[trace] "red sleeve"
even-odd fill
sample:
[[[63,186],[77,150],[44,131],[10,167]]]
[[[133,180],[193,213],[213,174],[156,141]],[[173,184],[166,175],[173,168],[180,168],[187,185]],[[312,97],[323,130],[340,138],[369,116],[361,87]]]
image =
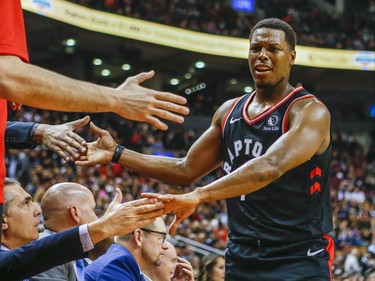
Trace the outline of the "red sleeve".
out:
[[[16,56],[20,58],[26,62],[29,62],[28,52],[27,49],[23,13],[21,5],[20,0],[0,0],[0,55],[11,55]]]

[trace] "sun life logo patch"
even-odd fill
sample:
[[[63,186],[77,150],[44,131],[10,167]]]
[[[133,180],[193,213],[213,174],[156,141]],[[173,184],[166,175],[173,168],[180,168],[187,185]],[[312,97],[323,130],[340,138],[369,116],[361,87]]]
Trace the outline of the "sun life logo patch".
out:
[[[267,123],[269,126],[274,127],[278,122],[278,118],[279,120],[278,116],[274,115],[273,115],[269,117]]]
[[[278,131],[279,129],[278,122],[279,124],[279,117],[276,115],[271,115],[267,120],[267,126],[263,126],[263,131]]]

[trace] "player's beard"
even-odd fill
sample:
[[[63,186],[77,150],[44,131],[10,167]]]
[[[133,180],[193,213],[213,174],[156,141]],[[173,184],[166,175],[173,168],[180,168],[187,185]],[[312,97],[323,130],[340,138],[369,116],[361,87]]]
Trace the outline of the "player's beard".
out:
[[[275,83],[269,82],[257,83],[256,82],[255,87],[262,90],[266,90],[277,87],[281,82],[282,84],[283,79],[281,79]]]

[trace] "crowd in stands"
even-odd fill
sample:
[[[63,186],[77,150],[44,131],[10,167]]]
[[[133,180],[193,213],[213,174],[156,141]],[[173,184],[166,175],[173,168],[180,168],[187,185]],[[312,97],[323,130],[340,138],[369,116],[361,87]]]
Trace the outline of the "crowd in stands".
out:
[[[360,138],[342,133],[333,133],[333,157],[331,165],[331,190],[334,226],[334,230],[331,234],[335,240],[336,253],[334,272],[340,278],[363,275],[375,265],[371,261],[375,256],[373,240],[375,209],[374,211],[375,181],[375,143],[370,144],[362,142]],[[46,189],[56,183],[66,181],[79,183],[90,188],[95,197],[99,214],[103,212],[111,201],[116,187],[121,188],[126,202],[140,197],[141,192],[174,193],[183,193],[214,180],[220,176],[220,170],[214,171],[193,186],[185,187],[170,186],[149,178],[144,177],[125,169],[120,164],[110,164],[102,166],[79,167],[74,164],[65,162],[55,154],[39,146],[38,148],[19,151],[7,150],[7,169],[9,174],[13,169],[19,173],[14,175],[33,197],[35,201],[39,201]],[[93,114],[91,119],[98,126],[110,131],[118,143],[135,150],[150,154],[168,155],[172,154],[176,156],[184,155],[187,149],[197,138],[199,133],[179,127],[163,132],[155,129],[147,124],[128,121],[109,114]],[[199,206],[194,214],[181,224],[177,233],[193,240],[224,250],[226,245],[228,231],[225,201],[220,201]],[[28,121],[55,124],[59,124],[77,119],[83,116],[79,114],[59,113],[26,108],[21,111],[11,111],[9,120]],[[186,245],[177,245],[177,254],[190,260],[196,270],[199,265],[199,257]],[[96,139],[87,126],[76,132],[89,142]],[[165,220],[168,226],[172,220],[172,216],[167,216]]]
[[[93,0],[69,0],[72,2],[92,8],[159,23],[196,31],[219,35],[248,38],[249,32],[258,20],[267,17],[277,17],[289,23],[297,33],[299,45],[342,49],[365,50],[375,50],[375,39],[373,28],[375,21],[375,0],[369,0],[353,1],[356,8],[346,7],[341,10],[334,7],[332,1],[298,0],[285,0],[255,1],[255,13],[243,13],[235,11],[231,5],[231,1],[219,0],[192,0],[188,1],[174,0],[103,0],[99,1]]]

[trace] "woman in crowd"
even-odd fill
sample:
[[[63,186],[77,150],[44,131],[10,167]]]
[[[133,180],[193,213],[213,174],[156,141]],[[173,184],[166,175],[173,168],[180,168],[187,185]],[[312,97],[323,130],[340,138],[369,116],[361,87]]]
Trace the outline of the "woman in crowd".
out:
[[[204,257],[203,257],[200,264],[198,273],[196,279],[198,281],[223,281],[225,276],[225,261],[223,256],[215,254],[210,254]]]

